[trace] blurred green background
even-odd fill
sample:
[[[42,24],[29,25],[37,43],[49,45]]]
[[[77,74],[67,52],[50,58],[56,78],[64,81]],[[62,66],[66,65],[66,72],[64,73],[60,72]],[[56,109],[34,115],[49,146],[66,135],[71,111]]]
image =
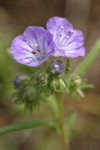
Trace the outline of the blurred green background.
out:
[[[15,61],[11,58],[9,50],[12,39],[16,36],[22,33],[24,29],[28,26],[33,25],[45,26],[46,21],[53,16],[58,16],[65,17],[70,20],[74,27],[84,31],[86,52],[88,55],[88,53],[96,42],[100,36],[100,0],[38,0],[16,0],[18,1],[10,0],[0,0],[0,127],[3,127],[7,125],[15,122],[19,122],[24,120],[28,120],[34,118],[39,118],[51,116],[51,112],[45,103],[41,104],[41,108],[33,112],[33,114],[25,113],[23,109],[23,106],[15,105],[12,99],[12,94],[14,90],[12,82],[15,75],[19,75],[25,73]],[[87,93],[85,98],[80,101],[74,101],[70,100],[67,96],[64,96],[65,110],[65,115],[68,116],[71,110],[76,109],[78,113],[77,119],[76,119],[71,138],[71,146],[72,150],[100,150],[100,71],[99,67],[100,61],[100,55],[98,55],[95,60],[91,65],[86,74],[87,79],[88,83],[92,83],[95,87]],[[22,131],[17,133],[13,133],[0,137],[0,150],[52,150],[61,150],[60,139],[53,132],[44,127],[40,128]],[[73,60],[73,69],[84,59],[82,58],[78,58]]]

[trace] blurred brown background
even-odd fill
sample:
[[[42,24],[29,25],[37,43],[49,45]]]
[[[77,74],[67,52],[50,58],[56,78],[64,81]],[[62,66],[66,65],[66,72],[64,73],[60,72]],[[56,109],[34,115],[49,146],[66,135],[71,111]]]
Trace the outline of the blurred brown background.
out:
[[[74,27],[79,29],[83,31],[85,36],[85,41],[86,53],[88,53],[91,49],[100,36],[100,0],[15,0],[0,0],[0,32],[4,34],[4,35],[11,34],[14,36],[21,34],[26,27],[32,25],[45,26],[46,21],[53,16],[57,16],[66,17],[72,23]],[[73,136],[71,143],[72,150],[100,150],[100,67],[99,69],[100,61],[100,53],[95,60],[91,65],[86,74],[89,83],[93,83],[94,87],[86,96],[85,100],[75,102],[71,101],[66,101],[67,98],[65,96],[65,104],[65,111],[67,116],[68,110],[73,109],[77,109],[78,113],[78,117],[76,122],[76,126],[74,127]],[[48,131],[43,129],[44,132],[42,132],[42,129],[37,129],[33,131],[28,131],[22,132],[18,134],[12,134],[12,136],[7,136],[1,139],[0,146],[0,150],[36,150],[45,149],[49,150],[50,149],[55,150],[60,148],[58,143],[59,139],[55,140],[56,136]],[[9,105],[1,104],[0,107],[0,125],[2,126],[15,120],[16,116],[11,108],[9,108]],[[83,58],[74,59],[73,67],[76,67]],[[43,111],[38,115],[47,113],[49,111],[44,112]],[[43,143],[45,140],[45,144]],[[40,145],[39,147],[38,142]],[[23,114],[22,117],[23,119]]]

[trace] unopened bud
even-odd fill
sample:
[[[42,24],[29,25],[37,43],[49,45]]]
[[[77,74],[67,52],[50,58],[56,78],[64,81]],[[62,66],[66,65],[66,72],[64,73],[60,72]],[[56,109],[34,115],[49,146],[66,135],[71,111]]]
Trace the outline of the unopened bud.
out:
[[[25,77],[21,76],[15,76],[14,81],[13,79],[13,83],[15,87],[15,88],[20,89],[22,89],[24,86],[25,85],[20,82],[23,80],[25,80]]]
[[[37,81],[41,81],[46,82],[47,80],[47,74],[43,72],[39,74],[36,79]]]
[[[58,61],[54,61],[51,65],[51,69],[52,73],[56,74],[60,74],[64,72],[65,68],[65,66],[63,62],[59,60]]]

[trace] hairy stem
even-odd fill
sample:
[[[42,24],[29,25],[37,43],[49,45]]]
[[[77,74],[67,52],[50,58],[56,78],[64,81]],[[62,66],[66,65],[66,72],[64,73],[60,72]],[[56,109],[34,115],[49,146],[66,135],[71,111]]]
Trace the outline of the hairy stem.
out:
[[[56,95],[57,102],[58,106],[59,112],[57,120],[58,125],[60,129],[61,138],[63,149],[64,150],[70,150],[70,148],[69,139],[66,139],[64,125],[64,115],[63,106],[63,102],[60,95]]]

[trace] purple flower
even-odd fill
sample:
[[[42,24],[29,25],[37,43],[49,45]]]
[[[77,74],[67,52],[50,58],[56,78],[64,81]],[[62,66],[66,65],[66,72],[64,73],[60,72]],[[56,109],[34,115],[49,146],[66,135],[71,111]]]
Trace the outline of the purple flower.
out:
[[[57,56],[70,57],[72,58],[80,56],[84,56],[85,54],[85,48],[83,47],[84,43],[84,37],[82,32],[78,30],[73,29],[73,26],[72,25],[67,19],[59,17],[53,17],[49,19],[47,23],[47,30],[53,35],[53,39],[56,46],[55,53],[52,55]]]
[[[41,27],[31,26],[27,28],[26,29],[23,34],[19,36],[14,39],[11,46],[11,50],[12,54],[16,61],[22,64],[24,64],[29,66],[36,67],[38,66],[47,60],[49,56],[50,57],[54,52],[54,45],[52,37],[52,34],[48,32],[48,31]]]

